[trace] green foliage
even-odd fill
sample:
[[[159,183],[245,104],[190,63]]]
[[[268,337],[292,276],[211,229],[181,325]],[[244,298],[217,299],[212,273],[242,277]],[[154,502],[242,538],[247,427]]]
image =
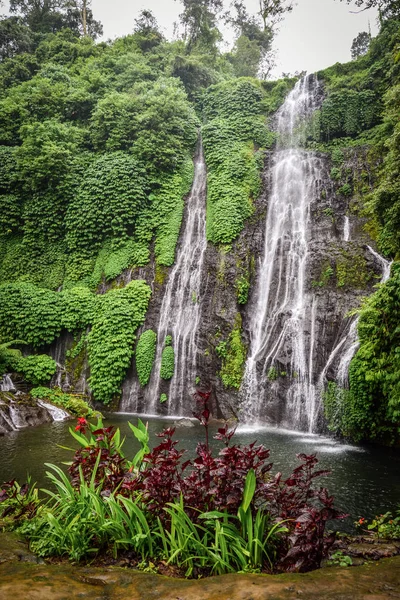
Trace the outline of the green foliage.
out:
[[[21,350],[10,347],[16,345],[25,344],[25,342],[21,340],[12,340],[12,341],[0,344],[0,377],[8,371],[16,371],[18,363],[22,357]]]
[[[398,425],[400,414],[400,368],[399,349],[400,345],[398,315],[400,271],[397,264],[392,266],[392,277],[385,284],[380,285],[376,293],[365,301],[361,311],[358,328],[360,347],[351,364],[350,373],[350,389],[352,393],[354,417],[351,430],[358,438],[375,439],[384,439],[387,443],[394,442],[399,439],[400,429]]]
[[[388,444],[397,444],[400,438],[399,418],[400,414],[400,359],[399,346],[400,348],[398,309],[400,298],[399,294],[400,272],[396,262],[392,268],[392,277],[384,284],[380,285],[375,293],[364,301],[359,317],[358,330],[360,348],[350,364],[350,389],[341,389],[331,381],[324,395],[325,414],[331,430],[350,437],[356,441],[367,440],[374,440]]]
[[[154,223],[156,230],[155,253],[156,259],[158,265],[171,266],[175,260],[175,250],[180,231],[182,221],[184,206],[184,196],[188,194],[193,179],[194,171],[192,160],[187,159],[183,164],[179,171],[162,179],[159,188],[154,195],[152,212]]]
[[[216,346],[215,351],[218,357],[222,358],[226,358],[228,353],[228,342],[226,341],[222,341]]]
[[[88,403],[84,395],[80,394],[68,394],[57,388],[35,387],[30,392],[32,398],[44,400],[62,408],[63,408],[71,414],[77,417],[91,418],[98,417],[101,413],[92,409]]]
[[[276,367],[273,366],[269,368],[267,375],[268,380],[273,381],[277,380],[279,375],[278,371]]]
[[[61,321],[58,301],[59,297],[55,292],[37,288],[33,285],[28,283],[17,283],[15,284],[7,284],[0,286],[0,333],[3,339],[12,339],[17,337],[36,347],[46,344],[50,344],[61,332]]]
[[[69,204],[66,223],[67,227],[67,241],[76,261],[80,261],[95,254],[107,238],[113,238],[117,248],[132,235],[139,212],[143,210],[147,202],[145,193],[146,181],[143,169],[131,155],[121,152],[116,152],[99,157],[88,170],[83,179],[77,194]]]
[[[355,525],[362,525],[363,528],[367,527],[368,532],[374,536],[374,538],[386,540],[397,539],[400,537],[400,511],[397,511],[397,516],[395,516],[389,512],[384,513],[386,514],[376,515],[369,524],[365,519],[361,519]]]
[[[162,404],[168,401],[168,397],[167,394],[163,393],[160,396],[160,403]]]
[[[329,381],[326,389],[323,394],[324,413],[330,431],[344,435],[350,435],[351,421],[350,407],[352,402],[351,392],[347,389],[342,388],[332,381]]]
[[[179,45],[167,44],[161,47],[162,37],[156,27],[148,26],[146,17],[135,34],[113,43],[94,45],[89,38],[79,39],[78,33],[67,30],[35,39],[34,56],[20,55],[0,65],[0,79],[5,90],[0,97],[0,190],[2,210],[0,217],[0,282],[25,281],[53,289],[82,283],[94,289],[102,279],[114,279],[126,268],[145,265],[149,259],[151,242],[155,238],[157,262],[172,265],[182,217],[183,197],[189,190],[193,171],[191,157],[197,136],[198,120],[179,79],[171,75],[170,64]]]
[[[371,273],[369,272],[365,258],[362,254],[347,253],[342,251],[340,258],[337,259],[336,264],[336,277],[337,287],[365,288],[371,277]]]
[[[237,313],[235,320],[234,327],[228,339],[226,350],[226,354],[223,358],[223,362],[220,373],[220,376],[223,383],[224,387],[239,389],[242,381],[247,353],[246,347],[242,340],[242,321],[240,313]]]
[[[313,287],[324,287],[329,284],[329,282],[331,278],[334,274],[334,270],[330,264],[329,263],[324,266],[323,267],[321,272],[320,279],[317,281],[313,281],[312,284]]]
[[[165,380],[171,379],[174,374],[175,368],[175,353],[173,347],[170,345],[165,345],[162,353],[160,371],[160,377]]]
[[[56,363],[52,358],[47,355],[31,355],[26,357],[21,358],[18,362],[16,370],[19,372],[23,373],[24,377],[27,381],[36,385],[49,382],[51,378],[56,372]]]
[[[395,85],[385,94],[386,121],[392,133],[386,144],[389,150],[384,161],[384,166],[379,184],[373,196],[372,206],[378,218],[380,225],[380,229],[378,237],[378,244],[381,250],[386,254],[396,255],[400,250],[400,199],[399,168],[400,148],[399,144],[400,124],[399,112],[400,104],[400,85]]]
[[[10,339],[18,332],[18,337],[36,347],[51,343],[65,329],[73,333],[92,325],[92,329],[88,337],[88,353],[91,370],[91,386],[95,399],[107,403],[118,393],[120,384],[133,353],[134,332],[144,319],[151,292],[149,287],[142,281],[133,281],[122,289],[115,289],[97,297],[86,288],[78,287],[58,293],[38,288],[26,283],[0,285],[0,335],[5,339]],[[29,357],[23,360],[20,368],[33,383],[40,383],[37,377],[31,374],[32,367],[31,363],[37,357]]]
[[[150,170],[173,170],[181,165],[188,152],[192,150],[197,137],[197,128],[198,122],[193,109],[188,103],[186,95],[179,81],[172,78],[162,78],[154,82],[141,82],[134,85],[129,93],[118,93],[114,92],[99,102],[92,118],[92,139],[96,149],[117,150],[128,150]]]
[[[144,281],[136,280],[128,284],[125,288],[111,290],[103,296],[98,296],[96,302],[96,312],[93,322],[93,326],[88,337],[88,357],[91,373],[89,384],[96,400],[108,404],[120,395],[120,385],[132,359],[136,328],[143,323],[151,293],[149,286]]]
[[[381,106],[378,95],[373,90],[365,90],[361,91],[351,90],[343,90],[339,92],[332,92],[324,102],[320,111],[320,119],[321,135],[323,140],[329,140],[336,137],[355,136],[364,130],[372,127],[378,123],[381,110]]]
[[[247,273],[242,275],[237,279],[235,283],[237,299],[238,304],[246,304],[248,300],[248,296],[250,288],[249,274]]]
[[[348,567],[353,565],[353,562],[351,557],[347,555],[343,554],[343,552],[339,550],[332,554],[330,558],[327,562],[327,566],[331,566]]]
[[[260,188],[260,172],[263,163],[261,154],[256,152],[257,147],[269,147],[274,140],[264,123],[262,102],[263,94],[260,84],[254,80],[242,78],[237,80],[225,82],[209,88],[204,97],[203,110],[207,123],[203,126],[202,133],[208,172],[207,227],[207,238],[214,243],[229,243],[238,236],[244,225],[245,220],[253,213],[253,200],[258,196]]]
[[[371,41],[371,37],[370,33],[366,32],[360,32],[353,40],[351,48],[351,56],[353,60],[358,58],[366,54],[370,45]]]
[[[144,387],[149,381],[154,361],[156,350],[156,346],[157,334],[151,330],[147,330],[141,334],[136,347],[136,368],[141,386]]]
[[[345,184],[339,188],[338,189],[338,193],[339,193],[345,196],[351,196],[353,191],[351,185],[348,183]]]

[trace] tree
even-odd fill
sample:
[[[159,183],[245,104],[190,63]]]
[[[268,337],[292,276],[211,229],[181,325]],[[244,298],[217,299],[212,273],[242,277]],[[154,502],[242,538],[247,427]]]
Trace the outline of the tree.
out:
[[[10,0],[10,12],[18,15],[22,18],[22,22],[30,28],[32,32],[43,33],[54,33],[66,27],[84,35],[90,34],[93,38],[102,33],[102,26],[100,22],[94,20],[90,6],[91,0]]]
[[[80,32],[84,37],[88,35],[94,39],[103,33],[103,28],[100,22],[94,20],[91,5],[92,0],[66,0],[64,4],[66,11],[67,19],[71,20],[71,24],[78,23]]]
[[[346,1],[347,4],[353,4],[357,7],[362,11],[374,8],[378,9],[381,20],[385,19],[396,18],[400,18],[400,0],[340,0],[341,2]]]
[[[221,39],[221,35],[217,27],[217,15],[221,10],[223,6],[223,0],[181,0],[184,9],[180,16],[180,20],[184,28],[184,38],[187,42],[187,53],[192,52],[195,48],[199,50],[215,52],[216,46],[216,42]]]
[[[135,37],[142,52],[146,52],[159,45],[164,39],[164,38],[159,29],[157,21],[152,12],[148,10],[142,10],[135,22],[134,31]]]
[[[352,43],[351,50],[351,56],[353,60],[354,60],[367,53],[370,45],[371,39],[371,35],[367,32],[360,32],[354,39]]]
[[[1,61],[7,58],[11,58],[18,54],[25,52],[31,52],[33,45],[33,37],[32,33],[28,27],[22,23],[20,17],[12,16],[0,20],[0,61]]]
[[[246,75],[255,77],[259,71],[264,78],[270,70],[272,61],[271,50],[273,38],[277,23],[283,18],[283,14],[292,10],[292,3],[285,0],[259,0],[259,10],[257,15],[249,15],[242,0],[234,0],[231,5],[233,12],[225,14],[225,22],[231,25],[235,29],[237,37],[235,48],[235,52],[231,58],[237,75],[241,76]]]

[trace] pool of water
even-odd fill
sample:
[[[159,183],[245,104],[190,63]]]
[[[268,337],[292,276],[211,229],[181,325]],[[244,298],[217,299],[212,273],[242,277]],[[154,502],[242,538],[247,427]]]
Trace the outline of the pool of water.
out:
[[[400,452],[394,450],[359,446],[341,443],[331,438],[268,427],[252,428],[239,427],[234,439],[238,443],[249,443],[255,440],[271,449],[270,461],[274,463],[273,472],[282,471],[286,476],[297,463],[296,453],[316,453],[320,461],[320,467],[332,470],[331,475],[320,480],[335,497],[337,506],[351,515],[344,524],[345,529],[350,529],[353,521],[362,516],[369,518],[376,514],[396,509],[400,501]],[[77,444],[67,431],[75,422],[57,422],[12,433],[0,438],[0,483],[15,477],[21,482],[25,481],[28,473],[40,487],[48,487],[45,462],[61,465],[72,458],[72,452],[62,447],[76,448]],[[176,425],[176,439],[180,441],[179,447],[187,449],[189,457],[194,455],[196,444],[204,439],[204,429],[195,421],[141,417],[148,422],[151,442],[155,446],[158,440],[154,435],[165,426]],[[124,448],[125,456],[132,457],[139,446],[128,427],[128,421],[136,423],[136,416],[112,413],[104,422],[118,426],[126,437]],[[217,429],[215,424],[210,430]]]

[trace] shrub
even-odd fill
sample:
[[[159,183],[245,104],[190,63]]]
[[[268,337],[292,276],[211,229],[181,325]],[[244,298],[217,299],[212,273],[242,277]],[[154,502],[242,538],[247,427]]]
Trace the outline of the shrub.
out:
[[[143,387],[148,384],[153,366],[156,350],[156,344],[157,336],[155,332],[151,330],[147,330],[141,334],[136,347],[136,367],[140,383]]]
[[[142,447],[131,462],[123,455],[121,433],[113,427],[104,427],[100,419],[96,426],[81,418],[76,428],[69,431],[80,445],[69,468],[70,480],[62,470],[52,464],[47,474],[56,491],[46,492],[50,498],[44,511],[39,511],[29,524],[23,525],[20,529],[30,540],[31,548],[41,556],[66,556],[76,561],[112,547],[116,557],[118,550],[130,549],[139,560],[153,560],[162,555],[169,563],[185,569],[187,576],[262,569],[305,571],[318,566],[334,539],[324,535],[326,520],[343,516],[333,506],[333,499],[324,488],[313,489],[314,480],[328,472],[314,470],[318,461],[314,456],[298,455],[301,463],[286,480],[279,475],[270,476],[269,449],[253,444],[242,446],[230,443],[235,432],[226,426],[219,429],[215,438],[223,442],[223,447],[215,457],[208,442],[210,412],[208,405],[210,392],[198,392],[196,414],[205,429],[206,441],[197,445],[196,460],[181,462],[185,451],[177,449],[177,442],[173,438],[175,430],[169,427],[159,434],[162,442],[151,451],[148,446],[148,430],[140,420],[137,426],[129,425]]]
[[[63,408],[76,417],[83,417],[90,418],[100,416],[99,412],[92,409],[85,398],[83,394],[68,394],[57,388],[36,387],[32,389],[30,393],[32,398],[45,400]]]
[[[36,385],[50,381],[50,380],[56,371],[56,363],[52,358],[47,355],[30,355],[19,360],[16,366],[16,370],[22,373],[27,381]]]
[[[173,376],[175,368],[175,354],[174,350],[172,346],[168,345],[163,350],[161,359],[160,376],[162,379],[167,380],[171,379]]]
[[[111,290],[106,294],[97,298],[96,305],[96,312],[92,329],[88,337],[88,357],[91,373],[89,384],[96,400],[109,404],[113,399],[119,396],[121,383],[132,358],[136,329],[144,320],[151,293],[149,286],[143,281],[135,280],[122,289]]]

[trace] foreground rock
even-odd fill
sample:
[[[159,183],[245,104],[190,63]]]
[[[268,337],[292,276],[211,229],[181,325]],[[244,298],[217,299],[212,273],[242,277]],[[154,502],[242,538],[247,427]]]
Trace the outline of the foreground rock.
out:
[[[12,537],[2,538],[0,534],[0,599],[22,598],[26,600],[67,600],[75,598],[97,600],[285,600],[293,599],[314,600],[392,600],[400,597],[400,556],[395,557],[357,567],[344,568],[336,567],[322,569],[306,574],[287,574],[274,576],[262,575],[228,575],[199,580],[183,580],[118,568],[75,567],[68,564],[59,565],[37,564],[35,558],[27,552],[24,545]]]
[[[10,391],[4,392],[0,390],[0,435],[1,435],[29,427],[37,426],[46,423],[56,421],[61,421],[72,417],[66,411],[47,402],[31,398],[30,394],[26,394],[19,392],[14,393]]]

